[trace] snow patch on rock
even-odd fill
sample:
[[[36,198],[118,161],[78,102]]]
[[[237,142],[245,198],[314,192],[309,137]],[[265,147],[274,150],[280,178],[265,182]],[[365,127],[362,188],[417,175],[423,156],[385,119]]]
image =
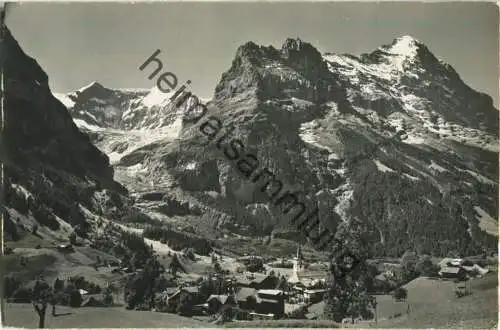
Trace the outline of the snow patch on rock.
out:
[[[333,153],[333,151],[330,147],[320,144],[318,141],[319,138],[316,133],[316,129],[319,125],[319,123],[315,120],[301,124],[300,129],[299,137],[306,143],[314,146],[318,148],[327,150],[331,153]]]
[[[445,168],[441,166],[432,160],[431,161],[431,165],[427,166],[429,167],[429,169],[439,172],[445,172],[449,171]]]
[[[378,170],[382,172],[394,172],[394,170],[380,162],[379,160],[373,160],[373,161],[377,167]]]

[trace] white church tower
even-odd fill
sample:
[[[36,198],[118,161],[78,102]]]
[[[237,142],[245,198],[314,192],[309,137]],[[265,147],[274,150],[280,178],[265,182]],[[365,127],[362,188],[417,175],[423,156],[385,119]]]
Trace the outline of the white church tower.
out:
[[[297,254],[293,261],[293,272],[289,280],[290,283],[296,283],[300,282],[299,275],[299,273],[303,272],[304,268],[303,257],[300,246],[299,244],[297,251]]]

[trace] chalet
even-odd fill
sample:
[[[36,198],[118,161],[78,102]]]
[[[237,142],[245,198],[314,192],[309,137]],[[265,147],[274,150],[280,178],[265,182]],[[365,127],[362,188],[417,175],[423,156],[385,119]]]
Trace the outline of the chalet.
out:
[[[466,270],[461,267],[453,267],[445,266],[447,267],[442,267],[439,272],[440,277],[442,278],[451,279],[461,279],[465,277],[466,275]]]
[[[235,306],[236,302],[234,296],[230,295],[210,295],[206,302],[207,305],[207,309],[210,314],[214,314],[218,312],[224,306]]]
[[[187,287],[182,287],[181,286],[180,291],[186,292],[192,296],[193,298],[197,298],[198,297],[200,293],[198,287],[194,286],[185,286]]]
[[[181,297],[183,294],[188,295],[189,295],[189,299],[188,299],[193,305],[197,304],[202,303],[201,295],[198,288],[196,287],[180,287],[176,292],[169,296],[167,301],[169,306],[174,306],[174,307],[178,305]]]
[[[248,273],[248,274],[236,276],[235,278],[236,286],[239,287],[245,287],[252,288],[257,290],[266,289],[274,289],[276,285],[274,278],[271,276],[262,274],[254,273]]]
[[[157,301],[156,305],[155,310],[159,312],[166,312],[174,310],[178,306],[176,305],[178,301],[179,300],[173,299],[170,302],[172,303],[169,307],[169,298],[179,291],[179,287],[169,287],[160,293],[156,295],[155,300]]]
[[[285,311],[284,302],[285,299],[283,291],[279,290],[259,290],[257,293],[256,305],[255,312],[259,314],[273,314],[276,319],[283,316]]]
[[[467,271],[469,275],[477,277],[484,276],[487,272],[488,274],[489,270],[478,265],[478,264],[474,264],[471,266],[462,266],[463,269]]]
[[[463,260],[464,259],[458,258],[443,258],[438,264],[438,265],[440,268],[447,267],[458,267],[462,266]]]
[[[324,295],[328,292],[328,289],[308,289],[304,291],[304,299],[309,303],[317,303],[323,300]]]
[[[255,310],[256,304],[257,290],[256,290],[252,288],[245,287],[241,287],[243,288],[240,288],[236,295],[236,301],[238,305],[241,309],[248,310]]]

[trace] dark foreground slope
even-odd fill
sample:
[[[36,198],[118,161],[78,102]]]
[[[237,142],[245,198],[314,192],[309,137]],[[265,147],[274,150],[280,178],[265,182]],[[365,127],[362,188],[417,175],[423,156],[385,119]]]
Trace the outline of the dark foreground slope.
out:
[[[82,237],[86,237],[92,227],[92,223],[88,221],[90,214],[112,217],[125,208],[127,190],[113,180],[113,169],[109,164],[108,157],[93,145],[87,136],[79,131],[66,109],[52,94],[49,88],[47,75],[34,60],[25,54],[9,31],[0,46],[0,63],[4,73],[6,96],[2,158],[5,174],[5,204],[7,211],[4,223],[4,236],[7,241],[15,241],[21,239],[25,234],[48,235],[53,238],[66,239],[73,229]]]

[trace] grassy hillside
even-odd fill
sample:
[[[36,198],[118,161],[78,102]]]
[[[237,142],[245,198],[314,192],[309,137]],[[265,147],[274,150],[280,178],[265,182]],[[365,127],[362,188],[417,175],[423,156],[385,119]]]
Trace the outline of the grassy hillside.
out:
[[[213,325],[173,314],[149,312],[145,311],[130,311],[126,310],[122,307],[104,308],[92,307],[72,308],[66,307],[57,307],[57,313],[62,315],[54,317],[47,311],[46,328],[150,328],[187,327],[191,328],[210,327],[215,327]],[[5,310],[5,326],[32,328],[36,328],[38,324],[38,317],[31,304],[17,304],[7,303]]]
[[[491,328],[496,327],[498,314],[497,293],[498,283],[497,274],[493,273],[483,278],[470,280],[471,294],[461,298],[457,298],[454,293],[455,285],[452,281],[443,281],[424,278],[417,278],[405,286],[408,291],[408,299],[407,303],[394,302],[390,296],[377,296],[379,321],[377,327],[404,328],[425,328],[429,327],[450,328]],[[401,317],[389,318],[397,313],[401,313]],[[410,306],[410,314],[406,314],[408,302]]]
[[[470,282],[471,295],[459,299],[454,295],[455,284],[450,281],[434,280],[420,277],[412,281],[405,286],[408,291],[408,300],[404,302],[397,302],[389,295],[376,295],[377,304],[378,325],[374,320],[353,325],[345,323],[344,327],[365,328],[369,327],[382,328],[487,328],[494,328],[497,323],[497,289],[498,285],[497,272],[480,279],[475,279]],[[274,321],[268,321],[236,322],[227,324],[226,327],[299,327],[303,328],[328,327],[328,321],[331,328],[338,326],[327,320],[278,320]],[[309,307],[309,312],[321,315],[324,308],[324,301]],[[407,315],[408,303],[410,307],[410,314]],[[397,313],[401,316],[394,317]]]
[[[106,253],[91,248],[87,246],[75,246],[75,251],[70,253],[63,253],[58,251],[54,242],[41,241],[41,243],[34,244],[37,240],[31,238],[16,242],[9,242],[9,247],[13,249],[13,253],[2,257],[2,261],[3,265],[7,271],[6,275],[13,276],[25,283],[37,279],[41,274],[50,284],[54,281],[56,277],[62,278],[68,278],[72,276],[84,276],[90,281],[100,285],[105,285],[107,281],[113,282],[118,280],[120,276],[111,273],[111,268],[105,267],[94,268],[95,261],[98,256],[103,263],[105,260],[113,261],[117,259]],[[39,249],[33,247],[40,244]]]

